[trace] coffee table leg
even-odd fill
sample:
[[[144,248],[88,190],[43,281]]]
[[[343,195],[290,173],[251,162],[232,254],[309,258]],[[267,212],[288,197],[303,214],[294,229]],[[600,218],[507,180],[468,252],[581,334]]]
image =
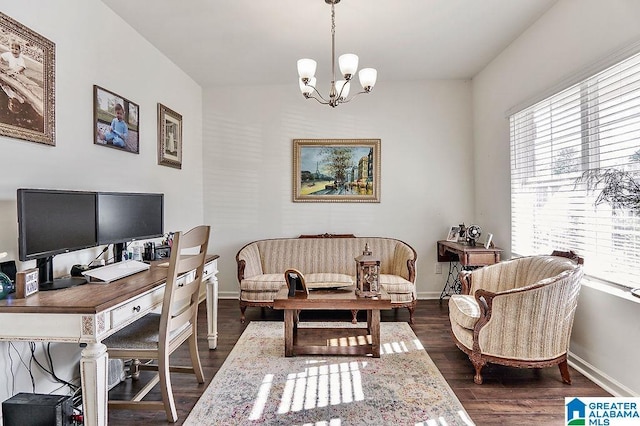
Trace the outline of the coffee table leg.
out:
[[[294,315],[296,315],[296,311],[292,309],[286,309],[284,313],[284,323],[285,345],[285,357],[293,357],[294,333]]]
[[[372,342],[372,353],[374,358],[380,358],[380,310],[376,309],[368,311],[368,319],[369,331],[371,336]]]

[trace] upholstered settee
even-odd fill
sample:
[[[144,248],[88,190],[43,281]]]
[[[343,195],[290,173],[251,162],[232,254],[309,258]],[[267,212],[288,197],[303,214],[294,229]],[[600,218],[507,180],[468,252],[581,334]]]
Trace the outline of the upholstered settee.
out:
[[[374,257],[381,259],[379,282],[390,296],[394,308],[406,307],[409,311],[411,324],[416,304],[416,252],[411,246],[397,239],[378,237],[356,237],[350,234],[322,234],[320,235],[304,235],[299,238],[270,239],[254,241],[241,248],[236,256],[240,289],[240,298],[241,320],[245,320],[246,307],[272,307],[275,295],[285,283],[284,271],[291,268],[299,270],[304,276],[308,289],[355,285],[356,264],[355,258],[361,255],[367,243]]]
[[[567,362],[567,356],[575,311],[583,273],[582,260],[572,252],[555,252],[550,256],[532,256],[513,259],[472,271],[461,271],[462,294],[450,296],[449,313],[453,338],[457,346],[468,355],[475,369],[474,383],[482,384],[481,370],[487,362],[522,368],[537,368],[558,365],[564,383],[571,384]]]

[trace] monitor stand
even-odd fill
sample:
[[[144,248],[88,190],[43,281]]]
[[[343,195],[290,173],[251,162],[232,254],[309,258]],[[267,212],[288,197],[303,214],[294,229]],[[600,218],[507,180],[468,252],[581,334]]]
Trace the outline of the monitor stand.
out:
[[[39,291],[57,290],[75,286],[85,284],[87,283],[86,279],[81,277],[70,277],[66,278],[57,278],[52,281],[50,281],[39,283]]]
[[[88,281],[83,277],[53,278],[53,255],[45,258],[40,258],[36,260],[36,264],[39,271],[39,291],[56,290],[84,284]]]

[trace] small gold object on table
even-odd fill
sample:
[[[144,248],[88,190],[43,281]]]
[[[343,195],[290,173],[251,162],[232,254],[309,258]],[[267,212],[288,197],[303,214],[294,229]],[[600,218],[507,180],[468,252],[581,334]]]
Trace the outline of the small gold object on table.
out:
[[[379,259],[373,256],[368,244],[365,244],[365,248],[362,255],[355,258],[356,266],[356,287],[355,294],[360,297],[376,297],[381,294],[379,281],[380,263]]]

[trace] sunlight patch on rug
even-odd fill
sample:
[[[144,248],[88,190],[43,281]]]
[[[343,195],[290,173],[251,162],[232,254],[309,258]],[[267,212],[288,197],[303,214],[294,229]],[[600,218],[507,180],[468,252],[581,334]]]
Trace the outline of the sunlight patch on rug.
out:
[[[282,322],[252,322],[247,327],[218,372],[183,425],[315,425],[340,426],[365,424],[380,425],[442,426],[473,425],[466,412],[407,323],[381,323],[381,358],[361,356],[312,356],[284,357],[284,328]],[[363,344],[362,339],[355,337],[337,344]],[[328,323],[302,323],[301,327],[328,327]]]

